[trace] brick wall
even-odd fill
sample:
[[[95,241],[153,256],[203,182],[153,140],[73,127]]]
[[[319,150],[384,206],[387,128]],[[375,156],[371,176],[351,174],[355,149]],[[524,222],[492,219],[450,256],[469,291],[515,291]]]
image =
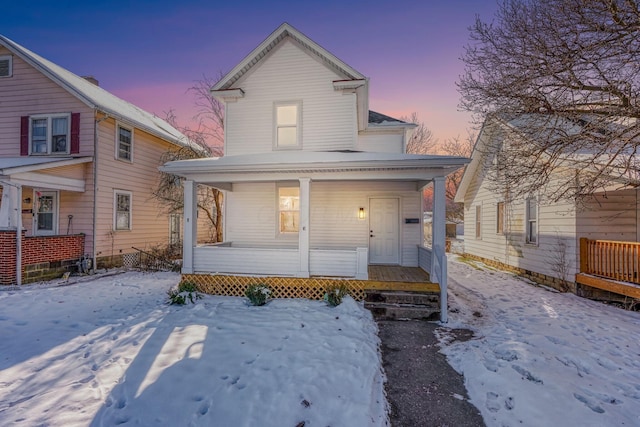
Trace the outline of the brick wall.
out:
[[[76,262],[84,253],[85,234],[69,235],[25,237],[25,230],[22,234],[22,282],[26,283],[51,279],[62,276],[66,271],[70,271],[75,268]],[[16,232],[12,230],[2,230],[0,234],[0,285],[16,284]]]

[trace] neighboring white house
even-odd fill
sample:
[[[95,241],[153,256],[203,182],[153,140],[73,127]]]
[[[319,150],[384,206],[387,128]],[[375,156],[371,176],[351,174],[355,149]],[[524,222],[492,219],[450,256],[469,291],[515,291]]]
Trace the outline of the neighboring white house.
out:
[[[507,121],[494,118],[486,120],[478,137],[472,156],[472,160],[466,169],[454,201],[464,203],[465,232],[464,239],[465,253],[497,266],[511,269],[538,282],[553,286],[559,289],[576,291],[575,282],[582,283],[581,278],[580,238],[592,241],[624,242],[631,258],[638,257],[630,264],[631,273],[625,278],[617,277],[638,284],[638,265],[640,261],[636,246],[640,239],[640,191],[636,187],[611,180],[611,188],[592,197],[581,199],[578,203],[567,200],[552,202],[543,188],[527,197],[508,199],[509,192],[507,188],[501,188],[488,177],[494,176],[497,165],[497,150],[518,132],[518,120]],[[582,272],[585,272],[586,256],[583,252]],[[596,255],[599,261],[608,256],[602,252]],[[609,277],[602,269],[597,276]],[[576,168],[570,172],[575,176],[579,173]],[[623,271],[621,265],[612,270]]]
[[[183,273],[276,276],[307,278],[313,276],[366,279],[368,264],[432,267],[431,251],[422,246],[422,188],[431,182],[435,182],[434,249],[444,249],[444,177],[469,161],[459,157],[406,154],[406,145],[415,126],[369,110],[368,79],[285,22],[212,88],[212,94],[225,104],[225,130],[224,157],[171,162],[161,169],[185,177],[185,237]],[[198,183],[225,191],[224,242],[217,245],[195,246],[193,208],[193,190]],[[437,260],[440,267],[445,259],[442,250]],[[437,280],[439,274],[432,272],[432,279]]]

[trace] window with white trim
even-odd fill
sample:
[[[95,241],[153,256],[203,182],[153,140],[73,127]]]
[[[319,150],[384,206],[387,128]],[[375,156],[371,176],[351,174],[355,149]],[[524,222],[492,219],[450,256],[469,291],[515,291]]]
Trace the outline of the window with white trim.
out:
[[[12,55],[0,55],[0,78],[7,77],[12,77]]]
[[[537,200],[534,198],[530,198],[526,200],[526,242],[532,244],[537,244],[538,240],[538,209]]]
[[[482,210],[480,205],[479,205],[477,206],[476,207],[475,228],[475,237],[478,239],[482,238],[481,237],[481,218]]]
[[[122,160],[128,161],[132,161],[133,145],[133,129],[119,124],[116,127],[116,158]]]
[[[505,210],[505,206],[504,202],[498,202],[496,207],[497,211],[496,224],[496,233],[499,234],[504,234],[504,226]]]
[[[29,117],[29,149],[30,154],[38,155],[39,154],[45,155],[50,154],[68,154],[70,146],[70,114],[60,114],[56,115],[38,115]]]
[[[121,230],[131,230],[132,220],[132,192],[120,190],[114,190],[114,230],[118,231]]]
[[[274,135],[274,141],[275,148],[284,149],[293,149],[300,148],[301,144],[301,102],[283,102],[274,104],[274,122],[275,126]]]
[[[278,233],[282,235],[297,233],[299,232],[299,216],[300,206],[299,187],[286,187],[278,187]]]

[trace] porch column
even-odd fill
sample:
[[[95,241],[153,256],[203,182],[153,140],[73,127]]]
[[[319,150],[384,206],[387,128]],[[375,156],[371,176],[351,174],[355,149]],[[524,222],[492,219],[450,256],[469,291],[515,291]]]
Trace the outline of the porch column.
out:
[[[184,205],[183,209],[184,219],[183,248],[183,259],[182,274],[190,274],[194,272],[193,263],[193,257],[194,247],[197,242],[197,184],[191,180],[184,180]]]
[[[20,200],[18,197],[18,190],[17,186],[6,183],[0,183],[3,189],[2,194],[2,200],[0,204],[0,228],[12,228],[17,226],[17,220],[20,215],[18,215],[18,210]]]
[[[300,199],[299,200],[300,205],[299,216],[299,268],[298,277],[310,277],[309,266],[309,254],[310,242],[309,235],[310,213],[310,178],[299,178],[300,187],[299,192]]]
[[[441,290],[440,300],[441,306],[441,322],[447,322],[447,260],[445,252],[446,237],[445,214],[446,199],[445,194],[445,177],[438,177],[433,179],[434,192],[433,201],[432,232],[432,275],[436,276]]]

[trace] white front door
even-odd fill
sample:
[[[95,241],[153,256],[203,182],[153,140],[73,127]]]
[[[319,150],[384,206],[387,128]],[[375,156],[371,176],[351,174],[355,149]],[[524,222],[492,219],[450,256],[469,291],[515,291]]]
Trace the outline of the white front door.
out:
[[[34,193],[35,197],[34,214],[34,235],[55,235],[58,231],[58,193],[55,191],[36,191]]]
[[[370,200],[370,219],[369,264],[399,264],[400,260],[399,253],[399,200],[396,198],[376,198]]]

